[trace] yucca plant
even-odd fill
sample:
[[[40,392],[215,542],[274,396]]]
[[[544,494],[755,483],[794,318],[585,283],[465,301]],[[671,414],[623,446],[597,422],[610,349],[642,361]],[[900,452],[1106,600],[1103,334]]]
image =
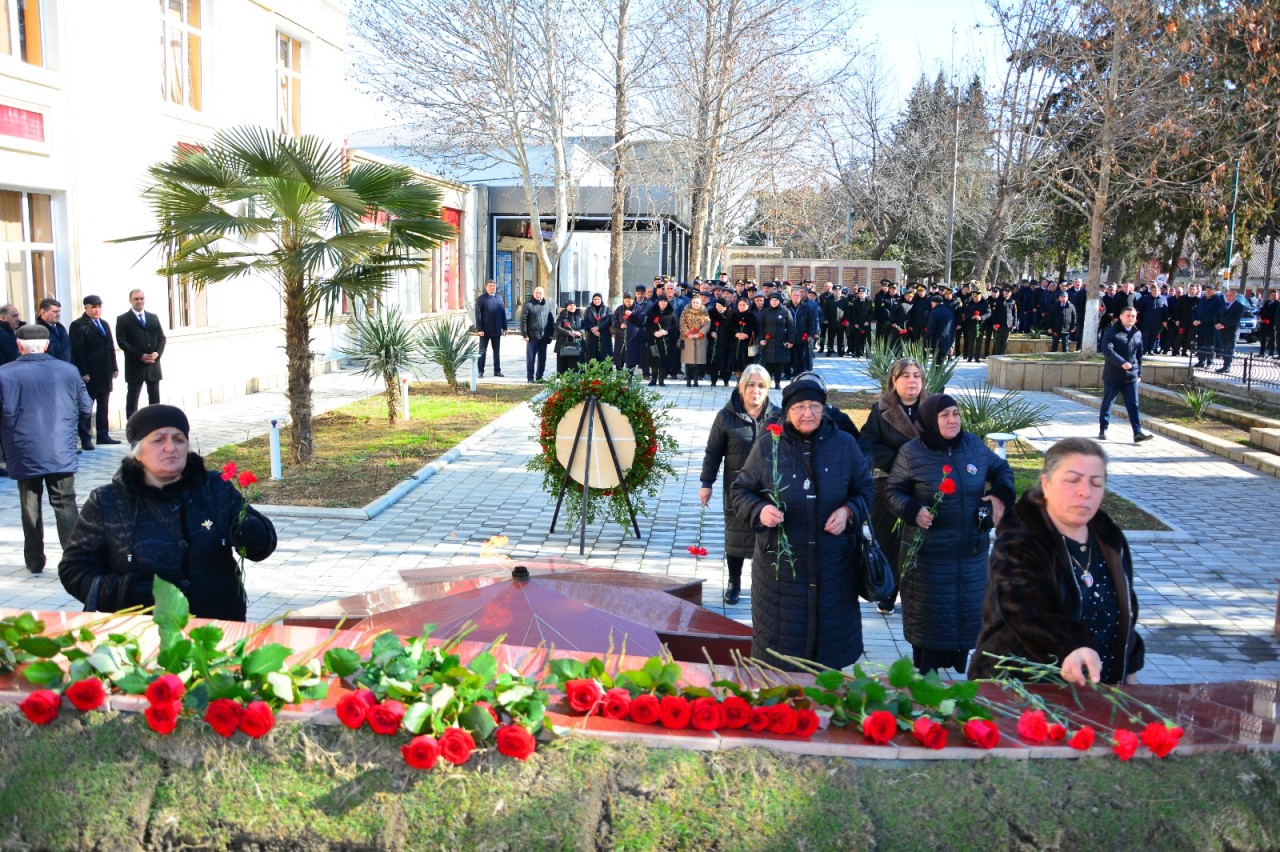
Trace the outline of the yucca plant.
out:
[[[1219,396],[1218,392],[1209,388],[1190,386],[1178,391],[1178,396],[1190,409],[1194,420],[1201,420],[1208,408],[1215,403]]]
[[[869,378],[884,390],[889,389],[889,374],[893,364],[901,358],[912,358],[920,364],[924,373],[926,392],[930,394],[943,392],[951,379],[960,359],[952,357],[947,358],[940,364],[935,364],[932,353],[928,351],[922,341],[904,342],[894,339],[873,340],[868,350],[866,371]]]
[[[460,367],[478,351],[475,340],[465,320],[457,317],[450,320],[441,320],[427,324],[420,338],[421,351],[425,360],[439,365],[443,371],[445,380],[455,391],[459,390],[457,375]]]
[[[398,379],[401,372],[418,372],[424,361],[419,323],[408,323],[397,306],[386,310],[380,305],[378,310],[354,317],[350,324],[350,341],[339,351],[360,366],[360,374],[383,379],[388,409],[388,423],[393,426],[398,424],[400,407]]]
[[[989,382],[967,387],[954,396],[960,410],[964,429],[979,436],[995,433],[1013,433],[1017,431],[1042,425],[1051,419],[1050,411],[1046,406],[1026,401],[1019,390],[1009,390],[997,397],[992,386]]]

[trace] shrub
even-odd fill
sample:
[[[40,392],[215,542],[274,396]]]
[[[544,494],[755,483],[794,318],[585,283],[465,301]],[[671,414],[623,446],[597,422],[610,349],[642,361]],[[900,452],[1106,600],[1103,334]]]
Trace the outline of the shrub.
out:
[[[478,351],[475,339],[470,332],[469,327],[463,319],[456,317],[449,320],[441,320],[427,324],[420,338],[420,344],[423,357],[427,362],[439,365],[443,371],[445,380],[455,391],[459,390],[457,375],[460,367]]]
[[[925,391],[930,394],[943,392],[952,377],[960,359],[953,357],[945,358],[941,365],[933,363],[932,353],[927,352],[923,341],[903,342],[891,339],[877,339],[872,341],[868,350],[866,371],[869,378],[883,390],[889,389],[889,373],[893,363],[902,358],[912,358],[922,365],[925,376]]]
[[[964,430],[980,436],[995,433],[1013,433],[1021,429],[1031,428],[1045,424],[1050,420],[1050,412],[1046,406],[1026,401],[1019,390],[1009,390],[997,397],[991,384],[986,381],[980,385],[967,387],[960,393],[954,395],[961,413]]]
[[[1218,392],[1209,388],[1190,386],[1178,391],[1178,395],[1191,411],[1193,419],[1200,420],[1209,406],[1213,405],[1219,397]]]
[[[378,310],[354,317],[350,325],[351,338],[341,353],[359,365],[361,374],[380,378],[384,381],[388,410],[388,423],[393,426],[397,424],[400,408],[398,377],[401,372],[418,372],[424,360],[420,338],[420,323],[408,323],[397,307],[386,309],[379,305]]]

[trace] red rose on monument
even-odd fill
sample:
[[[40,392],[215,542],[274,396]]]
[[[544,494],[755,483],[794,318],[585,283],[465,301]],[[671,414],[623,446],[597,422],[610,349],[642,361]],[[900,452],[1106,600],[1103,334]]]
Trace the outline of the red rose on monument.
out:
[[[175,701],[167,704],[153,704],[144,711],[144,717],[149,727],[158,734],[165,735],[172,733],[182,712],[182,705],[180,701]]]
[[[1113,752],[1123,761],[1127,761],[1131,759],[1139,747],[1139,739],[1137,735],[1130,731],[1123,729],[1118,729],[1115,733],[1115,737],[1113,741]]]
[[[1025,711],[1018,721],[1017,732],[1020,737],[1032,743],[1042,743],[1046,741],[1049,735],[1047,722],[1043,710]]]
[[[768,729],[770,733],[781,735],[790,735],[795,732],[797,725],[796,712],[789,704],[779,704],[768,707],[769,721]]]
[[[536,740],[522,725],[512,724],[497,729],[495,736],[497,749],[502,754],[522,761],[527,759],[536,750]]]
[[[863,718],[861,725],[861,731],[866,738],[877,744],[884,744],[889,742],[897,731],[897,720],[895,715],[887,711],[878,710]]]
[[[374,733],[387,736],[395,735],[399,730],[405,711],[405,707],[401,702],[394,700],[387,700],[367,709],[366,720],[370,728]]]
[[[1071,748],[1083,751],[1087,750],[1092,747],[1095,737],[1095,730],[1088,726],[1083,726],[1069,739],[1068,744]]]
[[[993,748],[998,744],[1000,737],[999,729],[994,722],[984,719],[977,718],[968,720],[964,725],[963,732],[965,737],[980,748],[987,749]]]
[[[606,719],[625,720],[631,710],[632,700],[629,692],[622,688],[612,688],[605,693],[601,714]]]
[[[365,689],[343,695],[336,705],[335,710],[342,724],[351,729],[358,729],[364,725],[369,711],[373,707],[378,703],[376,697],[372,691]]]
[[[730,695],[723,700],[722,707],[724,711],[726,727],[730,729],[740,729],[748,726],[751,720],[751,706],[742,698],[735,695]]]
[[[751,718],[748,727],[750,731],[762,733],[767,730],[770,722],[769,708],[765,707],[751,707]]]
[[[714,731],[724,726],[724,712],[718,701],[712,697],[702,697],[693,701],[691,705],[691,725],[695,730]]]
[[[401,745],[402,758],[407,765],[413,768],[426,771],[434,768],[440,756],[440,746],[433,737],[426,735],[419,735],[410,740],[407,744]]]
[[[106,693],[101,680],[95,677],[91,677],[76,682],[66,688],[64,695],[80,712],[86,712],[97,709],[105,702]]]
[[[661,718],[660,704],[656,696],[646,693],[635,697],[631,702],[630,709],[630,717],[632,721],[641,724],[656,724]]]
[[[265,735],[274,727],[275,719],[271,708],[265,701],[254,701],[245,706],[240,722],[240,730],[252,738],[257,739]]]
[[[1158,758],[1164,758],[1176,747],[1183,733],[1182,728],[1169,726],[1162,722],[1151,722],[1143,731],[1140,737],[1142,743],[1148,747]]]
[[[225,738],[230,738],[239,728],[243,713],[241,705],[235,700],[222,698],[211,701],[206,711],[204,719],[216,733]]]
[[[1067,735],[1067,731],[1065,727],[1060,724],[1055,723],[1048,725],[1048,736],[1051,742],[1061,742],[1065,740]]]
[[[564,690],[570,707],[576,712],[586,714],[595,713],[604,697],[604,693],[599,683],[593,679],[577,679],[565,681]]]
[[[945,747],[947,740],[947,732],[943,726],[926,716],[921,716],[915,722],[912,729],[913,736],[928,749],[940,750]]]
[[[446,760],[456,765],[460,765],[468,761],[475,748],[475,743],[471,734],[460,728],[450,727],[445,730],[439,739],[440,756]]]
[[[796,728],[794,732],[794,736],[802,738],[809,738],[817,731],[820,725],[820,721],[817,713],[812,710],[806,709],[796,711]]]
[[[671,729],[684,729],[688,727],[691,721],[692,709],[687,699],[681,696],[663,696],[659,703],[660,716],[663,727]]]
[[[145,696],[149,703],[153,705],[166,705],[181,700],[185,692],[185,685],[177,675],[171,674],[164,674],[151,683],[146,689]]]
[[[31,693],[18,705],[28,720],[38,725],[48,725],[57,717],[61,703],[61,696],[52,690],[44,689]]]

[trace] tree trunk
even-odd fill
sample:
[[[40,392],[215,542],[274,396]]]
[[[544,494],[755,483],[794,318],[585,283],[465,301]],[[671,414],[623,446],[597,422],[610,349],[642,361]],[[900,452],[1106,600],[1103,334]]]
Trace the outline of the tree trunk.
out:
[[[284,287],[286,346],[288,381],[288,397],[291,422],[290,457],[293,464],[300,465],[308,463],[314,455],[312,427],[312,403],[311,382],[313,361],[310,346],[311,317],[305,303],[303,282],[299,280],[285,280]]]
[[[1022,194],[1002,185],[999,195],[977,247],[972,277],[980,282],[985,282],[998,249],[1007,229],[1014,205]]]
[[[388,424],[393,427],[398,426],[400,407],[400,398],[398,378],[394,372],[386,371],[383,375],[388,411]]]
[[[1169,258],[1165,265],[1164,270],[1167,274],[1171,286],[1179,268],[1179,262],[1188,232],[1192,222],[1188,219],[1180,224],[1177,233]]]
[[[609,304],[617,304],[621,299],[623,288],[623,244],[626,197],[626,176],[624,160],[627,125],[628,96],[627,87],[627,29],[630,0],[619,0],[615,58],[615,127],[613,189],[610,226],[610,255],[608,277],[608,290]]]

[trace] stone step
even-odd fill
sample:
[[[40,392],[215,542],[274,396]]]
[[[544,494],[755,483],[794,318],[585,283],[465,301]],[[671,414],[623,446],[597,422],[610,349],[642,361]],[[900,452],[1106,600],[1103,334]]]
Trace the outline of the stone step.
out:
[[[1250,443],[1266,451],[1274,453],[1280,453],[1280,428],[1266,428],[1252,427],[1250,431]]]

